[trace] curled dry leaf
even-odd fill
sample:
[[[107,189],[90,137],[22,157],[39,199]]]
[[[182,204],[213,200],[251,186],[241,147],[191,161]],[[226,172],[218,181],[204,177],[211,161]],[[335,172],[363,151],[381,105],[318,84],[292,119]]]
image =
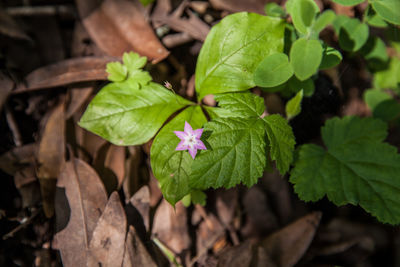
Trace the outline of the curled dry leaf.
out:
[[[115,190],[111,195],[105,208],[93,232],[93,235],[89,245],[91,257],[89,257],[88,266],[104,266],[106,267],[121,266],[124,256],[125,242],[127,223],[124,209],[121,204],[118,194]]]
[[[175,210],[164,198],[161,203],[157,209],[154,218],[153,225],[152,234],[160,240],[164,244],[175,253],[179,254],[190,247],[190,239],[188,234],[186,209],[181,202],[176,203]]]
[[[37,150],[37,143],[33,143],[17,147],[15,147],[9,151],[4,153],[5,154],[0,155],[0,169],[12,176],[18,171],[25,166],[31,164],[35,163],[35,154]]]
[[[211,5],[215,8],[217,9],[226,10],[232,12],[239,12],[244,11],[253,12],[261,14],[264,14],[264,6],[269,2],[271,2],[271,0],[249,0],[245,1],[239,0],[210,0]]]
[[[51,111],[44,128],[37,152],[37,168],[36,173],[40,183],[43,202],[44,211],[47,217],[52,217],[54,213],[54,198],[56,182],[62,167],[65,161],[65,123],[64,102],[62,101],[55,109]]]
[[[56,224],[57,232],[55,235],[53,248],[60,250],[62,260],[65,267],[74,266],[86,266],[89,253],[89,246],[93,233],[107,203],[107,194],[103,185],[97,173],[87,163],[75,158],[65,164],[57,183],[56,202]]]
[[[134,227],[130,226],[127,236],[125,246],[125,252],[122,266],[125,267],[138,266],[155,267],[157,266],[151,257],[149,253],[141,240],[138,236]]]
[[[128,146],[128,157],[126,160],[126,176],[123,183],[123,190],[127,200],[135,194],[135,192],[139,190],[142,181],[148,181],[148,171],[145,164],[143,164],[142,159],[142,151],[140,146]]]
[[[116,58],[107,56],[105,57],[86,57],[70,59],[66,60],[37,69],[29,74],[25,79],[25,84],[19,84],[13,93],[19,93],[34,90],[54,87],[61,86],[73,83],[98,80],[107,80],[106,65],[108,62],[119,60]]]
[[[148,186],[144,186],[138,190],[132,197],[129,201],[132,205],[137,211],[140,215],[146,230],[147,231],[149,230],[150,216],[149,218],[150,212],[150,191]]]
[[[154,64],[168,56],[169,52],[163,47],[143,15],[144,9],[139,0],[127,1],[129,0],[106,0],[102,1],[92,0],[77,0],[78,11],[85,27],[91,37],[98,46],[109,55],[114,56],[122,56],[123,52],[129,51],[133,50],[143,56],[147,56]]]
[[[315,212],[301,218],[282,229],[274,233],[262,241],[258,249],[257,262],[257,266],[278,266],[285,267],[294,266],[299,261],[310,245],[313,239],[321,218],[321,212]]]

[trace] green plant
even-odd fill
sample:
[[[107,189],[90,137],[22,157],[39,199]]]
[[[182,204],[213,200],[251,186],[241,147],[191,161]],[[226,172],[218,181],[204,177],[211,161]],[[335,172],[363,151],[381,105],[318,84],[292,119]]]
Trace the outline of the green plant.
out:
[[[283,175],[294,165],[289,177],[301,199],[314,202],[327,195],[330,200],[339,206],[348,203],[359,205],[383,222],[400,224],[400,157],[395,148],[384,142],[387,132],[387,125],[379,119],[350,117],[329,119],[322,129],[322,136],[326,149],[312,144],[300,145],[294,163],[295,138],[288,121],[300,113],[302,99],[312,95],[314,91],[313,77],[322,69],[334,67],[342,61],[342,53],[318,39],[320,32],[332,23],[339,40],[339,46],[352,55],[356,53],[370,62],[370,70],[375,73],[376,87],[383,87],[380,76],[387,75],[396,80],[392,85],[398,90],[399,65],[397,57],[385,57],[385,44],[375,37],[369,39],[369,29],[366,23],[354,18],[338,16],[331,10],[321,11],[313,0],[289,0],[285,10],[275,4],[268,4],[266,8],[267,16],[243,12],[227,16],[211,29],[198,58],[195,81],[197,97],[197,104],[185,99],[166,88],[151,81],[149,74],[141,69],[147,60],[133,53],[123,55],[123,63],[110,63],[107,67],[110,83],[99,92],[89,105],[80,122],[81,126],[118,145],[138,145],[147,142],[154,137],[150,154],[152,170],[158,180],[165,199],[173,205],[183,199],[185,203],[205,203],[205,195],[202,191],[208,188],[231,187],[241,183],[247,186],[253,186],[265,170],[271,170],[273,160],[277,169]],[[266,114],[263,98],[248,91],[257,85],[267,92],[279,92],[283,95],[294,96],[286,105],[287,120],[278,114]],[[400,22],[386,8],[398,3],[390,1],[371,1],[365,18],[376,23],[377,18],[387,24]],[[193,141],[206,146],[190,154],[182,149],[190,148],[182,132],[186,122],[203,134]],[[383,101],[390,99],[390,95],[376,97],[383,100],[375,101],[376,90],[366,95],[368,104],[378,106]],[[202,99],[209,94],[213,94],[219,107],[213,107],[202,104]],[[356,4],[363,1],[339,0],[340,4]],[[390,62],[387,69],[377,66],[385,60]],[[288,14],[292,20],[292,24],[287,21]],[[390,119],[398,117],[391,114]],[[372,19],[371,10],[375,12]]]

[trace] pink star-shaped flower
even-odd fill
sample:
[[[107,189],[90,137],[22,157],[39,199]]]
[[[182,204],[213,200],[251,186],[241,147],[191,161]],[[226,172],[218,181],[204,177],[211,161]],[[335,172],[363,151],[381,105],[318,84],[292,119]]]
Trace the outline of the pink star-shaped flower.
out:
[[[202,150],[206,150],[207,149],[204,144],[200,139],[201,136],[203,132],[203,129],[199,129],[193,130],[189,123],[185,121],[184,131],[174,131],[174,132],[181,141],[176,148],[176,150],[188,150],[193,159],[195,158],[198,149]]]

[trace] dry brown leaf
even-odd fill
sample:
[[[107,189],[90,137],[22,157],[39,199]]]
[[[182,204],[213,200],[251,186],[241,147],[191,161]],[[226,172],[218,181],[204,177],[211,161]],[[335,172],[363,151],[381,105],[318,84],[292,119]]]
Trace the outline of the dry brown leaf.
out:
[[[0,111],[2,110],[3,106],[7,99],[9,94],[14,87],[15,84],[14,83],[9,77],[2,72],[0,72]]]
[[[119,189],[125,177],[125,147],[121,146],[117,146],[109,143],[105,143],[102,147],[100,147],[96,153],[95,157],[93,161],[93,165],[101,178],[109,194],[113,191]]]
[[[150,212],[150,193],[149,188],[146,184],[136,192],[129,201],[136,209],[141,216],[141,218],[145,227],[146,231],[149,231],[150,217],[149,218]]]
[[[86,29],[93,40],[103,51],[112,56],[122,56],[123,52],[131,51],[132,50],[144,56],[147,56],[154,64],[168,56],[169,52],[163,47],[143,15],[144,9],[140,2],[137,0],[130,1],[126,0],[106,0],[102,1],[92,0],[78,0],[76,1],[81,18]]]
[[[37,153],[37,165],[36,173],[40,183],[43,202],[43,208],[47,217],[52,217],[54,213],[54,198],[56,182],[62,167],[65,161],[65,124],[64,101],[62,101],[55,109],[51,111],[43,130]]]
[[[274,233],[262,241],[258,249],[257,262],[257,266],[276,266],[285,267],[294,266],[299,261],[310,245],[313,239],[321,218],[321,212],[315,212],[301,218],[282,229]]]
[[[3,34],[13,38],[22,39],[28,40],[31,41],[31,38],[26,34],[12,17],[7,14],[4,10],[0,8],[0,34]]]
[[[78,152],[78,157],[82,159],[87,159],[87,161],[91,161],[97,157],[97,154],[99,150],[107,141],[104,139],[78,126],[76,128],[75,126],[75,131],[76,141],[79,147],[83,149]],[[81,116],[78,114],[74,114],[74,121],[78,121],[79,120]],[[86,157],[89,156],[89,158]]]
[[[213,248],[218,240],[225,239],[225,229],[214,215],[210,213],[211,214],[203,214],[204,220],[200,224],[196,232],[197,242],[196,246],[198,253],[198,257],[205,253],[210,249]]]
[[[90,87],[84,87],[82,88],[78,87],[72,88],[68,91],[70,100],[69,99],[69,104],[66,111],[66,119],[69,119],[74,113],[78,111],[80,107],[84,104],[91,94],[93,92],[94,88],[93,86],[88,86]]]
[[[102,214],[107,203],[107,194],[103,185],[98,175],[87,163],[75,158],[65,164],[57,183],[56,204],[56,223],[57,233],[55,234],[53,248],[60,250],[62,260],[65,267],[74,266],[86,266],[88,257],[89,245],[98,221]]]
[[[134,227],[130,226],[127,236],[125,246],[125,252],[122,266],[125,267],[138,266],[151,267],[155,267],[157,266],[154,262],[141,240],[138,236]]]
[[[228,248],[224,250],[218,258],[218,267],[245,267],[250,266],[253,256],[253,245],[248,241],[245,242],[237,246]]]
[[[35,154],[37,150],[37,143],[33,143],[17,147],[15,147],[9,151],[4,153],[5,154],[0,155],[0,169],[12,176],[23,167],[30,164],[33,164],[35,160]]]
[[[13,93],[19,93],[29,91],[66,85],[79,82],[99,80],[107,80],[106,65],[107,63],[118,60],[118,58],[106,56],[108,57],[86,57],[70,59],[66,60],[37,69],[29,74],[25,79],[25,84],[19,84]]]
[[[223,224],[226,226],[230,225],[232,223],[238,203],[238,193],[237,188],[231,188],[233,189],[225,190],[219,190],[217,193],[216,205],[216,209],[218,216]]]
[[[248,189],[243,198],[244,213],[246,214],[247,219],[246,224],[242,227],[241,232],[243,236],[250,237],[255,237],[257,238],[266,234],[278,228],[278,223],[275,215],[272,211],[266,195],[259,187],[255,186],[249,189]]]
[[[71,56],[74,57],[99,56],[103,56],[106,55],[91,39],[88,33],[83,25],[81,21],[75,21],[75,25],[72,39],[71,50]]]
[[[244,1],[240,0],[210,0],[211,5],[215,8],[217,9],[226,10],[232,12],[239,12],[244,11],[253,12],[261,14],[265,14],[264,11],[264,7],[266,3],[271,2],[271,0],[248,0]]]
[[[35,168],[32,166],[27,166],[17,171],[14,177],[14,183],[20,194],[22,199],[22,207],[24,208],[31,207],[40,201],[40,188],[35,172]]]
[[[124,256],[125,242],[127,223],[124,209],[121,204],[118,194],[115,190],[111,195],[105,208],[93,232],[93,235],[89,245],[91,257],[90,256],[88,266],[104,266],[106,267],[121,266]]]
[[[176,254],[179,254],[190,247],[190,239],[188,234],[186,209],[181,202],[178,202],[175,207],[175,210],[164,198],[156,211],[154,217],[153,225],[152,234],[160,240],[164,244]]]
[[[128,146],[128,157],[126,160],[126,173],[123,185],[123,190],[127,200],[128,199],[131,198],[135,192],[139,190],[142,181],[148,181],[148,171],[146,171],[146,164],[143,164],[142,159],[142,151],[140,146]]]

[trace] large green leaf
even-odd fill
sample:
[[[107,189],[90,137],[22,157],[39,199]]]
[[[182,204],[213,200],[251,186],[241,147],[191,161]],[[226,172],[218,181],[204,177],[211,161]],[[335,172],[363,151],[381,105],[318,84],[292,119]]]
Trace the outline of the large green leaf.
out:
[[[216,94],[215,99],[220,107],[231,112],[231,117],[245,117],[243,118],[252,117],[258,117],[265,111],[264,99],[252,93],[248,92],[239,92],[237,93],[228,93],[217,95]]]
[[[293,132],[286,119],[277,114],[273,114],[263,118],[264,124],[269,142],[270,147],[271,159],[276,161],[276,166],[279,171],[282,175],[288,171],[289,167],[292,162],[295,143],[295,140]]]
[[[195,86],[200,100],[206,95],[226,92],[241,91],[254,87],[253,74],[256,68],[263,59],[268,55],[283,50],[283,43],[284,25],[283,20],[251,13],[242,12],[227,16],[211,29],[200,52],[196,68]]]
[[[322,59],[323,48],[318,40],[309,40],[301,38],[294,42],[290,51],[290,61],[294,71],[295,75],[298,79],[303,81],[309,78],[317,71]]]
[[[266,144],[264,139],[265,133],[264,126],[261,119],[255,118],[250,119],[236,118],[218,118],[207,123],[204,128],[204,133],[209,132],[211,136],[205,141],[210,145],[210,149],[201,153],[196,159],[192,166],[192,173],[190,177],[190,186],[193,188],[205,189],[210,187],[217,188],[222,187],[229,188],[241,183],[248,186],[254,185],[262,174],[266,164],[265,148]]]
[[[400,1],[398,0],[371,0],[372,5],[376,12],[384,19],[394,24],[400,25]]]
[[[317,201],[325,195],[338,206],[348,204],[359,205],[383,222],[394,224],[400,224],[400,157],[396,148],[382,142],[386,135],[386,125],[380,121],[369,118],[363,119],[355,117],[346,117],[342,119],[335,118],[328,121],[322,129],[322,136],[327,149],[311,144],[300,146],[299,155],[291,174],[290,181],[295,184],[294,188],[300,198],[306,201]]]
[[[255,71],[254,76],[254,81],[257,86],[264,87],[274,87],[279,85],[285,82],[293,75],[293,71],[292,67],[289,62],[287,55],[283,53],[276,53],[266,57],[260,64]]]
[[[155,138],[150,151],[151,164],[154,175],[160,183],[161,188],[164,198],[173,205],[180,200],[186,195],[190,193],[189,182],[189,178],[191,171],[193,160],[187,151],[176,151],[175,149],[180,141],[180,140],[174,133],[174,131],[182,131],[186,121],[195,129],[201,128],[207,120],[200,106],[192,106],[187,108],[180,113],[173,119],[165,125]],[[199,152],[200,154],[204,152]]]
[[[98,93],[89,105],[79,123],[80,126],[92,132],[117,145],[132,145],[143,144],[153,137],[168,117],[176,111],[184,107],[193,103],[184,99],[161,86],[155,83],[151,83],[144,85],[139,90],[136,80],[129,79],[124,82],[108,84]]]

